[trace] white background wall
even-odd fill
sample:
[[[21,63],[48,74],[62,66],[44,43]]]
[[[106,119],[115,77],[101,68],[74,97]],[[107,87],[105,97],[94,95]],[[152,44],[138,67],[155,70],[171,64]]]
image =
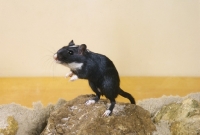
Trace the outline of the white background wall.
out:
[[[200,76],[200,0],[58,0],[0,0],[0,76],[4,77],[23,76],[63,76],[70,70],[65,67],[58,65],[53,62],[52,55],[61,47],[67,44],[72,38],[78,44],[85,43],[91,51],[97,52],[107,55],[115,64],[121,76]]]

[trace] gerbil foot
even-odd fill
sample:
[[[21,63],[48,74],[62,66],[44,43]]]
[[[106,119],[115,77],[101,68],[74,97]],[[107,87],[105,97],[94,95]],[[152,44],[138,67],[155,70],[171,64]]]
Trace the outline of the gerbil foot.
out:
[[[65,75],[66,79],[68,77],[72,77],[73,75],[73,73],[71,72],[70,72]]]
[[[105,117],[109,116],[111,113],[111,111],[110,110],[106,110],[102,116]]]
[[[89,100],[84,104],[89,105],[96,103],[95,102],[95,100]]]
[[[71,78],[70,77],[70,81],[74,81],[78,79],[78,76],[73,74]]]

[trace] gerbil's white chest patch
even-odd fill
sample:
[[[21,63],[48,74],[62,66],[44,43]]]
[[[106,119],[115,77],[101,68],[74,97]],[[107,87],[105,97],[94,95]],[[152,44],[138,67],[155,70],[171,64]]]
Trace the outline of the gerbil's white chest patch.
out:
[[[66,64],[66,66],[73,70],[81,69],[83,65],[83,63],[71,62],[73,63],[71,63]]]

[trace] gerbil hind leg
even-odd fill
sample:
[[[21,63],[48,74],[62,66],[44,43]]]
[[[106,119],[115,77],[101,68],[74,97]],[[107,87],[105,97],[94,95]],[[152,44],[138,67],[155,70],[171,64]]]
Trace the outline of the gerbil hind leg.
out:
[[[135,100],[132,96],[132,95],[124,91],[120,88],[119,92],[119,96],[120,95],[130,100],[131,104],[136,104]]]
[[[96,96],[92,99],[89,100],[84,104],[88,105],[93,104],[99,101],[101,93],[100,92],[96,86],[95,85],[95,84],[90,81],[89,80],[89,84],[91,88],[96,94]]]
[[[87,101],[86,102],[85,104],[88,105],[94,104],[94,103],[98,102],[98,101],[100,98],[99,94],[98,96],[97,94],[94,98]]]
[[[104,117],[107,116],[111,115],[116,103],[115,99],[110,99],[111,104],[108,110],[106,110],[102,116]]]

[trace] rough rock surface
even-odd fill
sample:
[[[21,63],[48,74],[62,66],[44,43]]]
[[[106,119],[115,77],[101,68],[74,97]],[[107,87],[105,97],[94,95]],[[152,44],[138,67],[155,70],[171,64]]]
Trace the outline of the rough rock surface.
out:
[[[170,129],[172,135],[199,135],[200,133],[200,104],[198,101],[188,98],[190,99],[186,99],[181,103],[172,103],[168,105],[161,107],[163,108],[159,111],[157,113],[154,118],[155,123],[159,123],[161,121],[167,121],[171,124]]]
[[[97,103],[89,106],[85,105],[86,101],[92,98],[92,95],[86,95],[84,96],[80,96],[73,100],[67,102],[67,103],[51,113],[49,118],[48,123],[41,135],[95,135],[124,135],[122,134],[131,135],[143,135],[152,134],[153,131],[155,131],[155,127],[153,123],[150,118],[150,113],[142,108],[136,105],[125,103],[117,103],[115,107],[111,116],[107,117],[102,117],[102,115],[106,109],[109,105],[109,101],[105,100],[101,100]]]
[[[18,127],[18,122],[13,118],[15,117],[9,116],[7,119],[8,126],[6,128],[0,129],[0,135],[15,135],[17,133]]]
[[[0,105],[0,135],[37,135],[41,133],[44,129],[47,123],[47,119],[49,118],[50,114],[53,110],[58,108],[61,106],[66,103],[66,101],[61,99],[60,99],[56,105],[49,104],[47,107],[45,107],[40,103],[42,102],[37,102],[33,103],[33,108],[29,108],[22,106],[18,104],[12,103],[10,104]]]

